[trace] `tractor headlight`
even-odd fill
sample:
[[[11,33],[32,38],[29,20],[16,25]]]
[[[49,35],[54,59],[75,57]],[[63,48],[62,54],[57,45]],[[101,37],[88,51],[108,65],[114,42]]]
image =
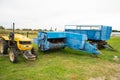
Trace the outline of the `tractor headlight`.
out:
[[[29,46],[23,45],[24,49],[25,48]]]

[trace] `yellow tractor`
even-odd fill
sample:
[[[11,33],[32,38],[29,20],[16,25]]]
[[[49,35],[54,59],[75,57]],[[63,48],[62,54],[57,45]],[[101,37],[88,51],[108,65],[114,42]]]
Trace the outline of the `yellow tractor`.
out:
[[[28,60],[35,60],[37,57],[38,56],[36,51],[33,47],[32,44],[32,40],[27,37],[20,34],[15,33],[14,30],[14,25],[15,25],[13,22],[13,32],[10,33],[9,36],[1,36],[0,39],[0,53],[4,55],[7,54],[9,54],[9,58],[11,62],[16,63],[18,60],[18,56],[19,54],[23,54],[23,57]]]

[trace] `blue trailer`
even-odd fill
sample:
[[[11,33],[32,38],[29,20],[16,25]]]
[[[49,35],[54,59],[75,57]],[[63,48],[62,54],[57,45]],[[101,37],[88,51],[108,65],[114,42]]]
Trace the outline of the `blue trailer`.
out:
[[[97,44],[97,48],[99,49],[106,48],[106,47],[112,50],[114,49],[105,41],[108,40],[109,40],[111,35],[112,29],[112,27],[111,26],[97,25],[65,25],[65,32],[71,32],[76,33],[83,34],[87,35],[88,39],[88,41],[92,44]]]
[[[34,38],[34,43],[35,43],[37,44],[39,49],[42,51],[46,51],[51,49],[55,49],[68,47],[75,50],[83,51],[93,54],[97,54],[95,55],[102,53],[97,49],[96,45],[94,45],[90,44],[87,40],[88,40],[87,36],[84,34],[75,33],[71,32],[38,32],[38,37],[36,38]]]

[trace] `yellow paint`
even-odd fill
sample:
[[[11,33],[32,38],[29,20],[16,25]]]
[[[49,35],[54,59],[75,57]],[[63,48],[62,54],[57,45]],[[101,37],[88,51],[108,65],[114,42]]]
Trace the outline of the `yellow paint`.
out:
[[[18,49],[21,50],[31,50],[32,48],[32,44],[20,44],[19,41],[28,41],[32,42],[33,41],[25,36],[19,34],[15,34],[14,37],[14,41],[18,42],[17,43]]]
[[[31,41],[31,39],[27,38],[27,37],[20,34],[15,34],[14,36],[14,40],[17,41]]]
[[[32,39],[27,38],[27,37],[20,34],[14,34],[14,41],[15,41],[17,46],[19,50],[31,50],[32,48],[32,43]],[[19,41],[30,41],[31,43],[31,44],[20,44]],[[10,40],[8,36],[1,36],[1,38],[3,38],[5,40],[9,41]]]
[[[1,36],[1,38],[3,38],[5,40],[9,40],[9,37],[7,36]]]

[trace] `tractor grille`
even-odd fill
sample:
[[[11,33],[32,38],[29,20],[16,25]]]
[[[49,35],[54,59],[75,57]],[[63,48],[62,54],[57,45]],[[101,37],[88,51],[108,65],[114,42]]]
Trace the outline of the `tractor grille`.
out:
[[[19,41],[20,44],[32,44],[32,42],[30,41]]]

